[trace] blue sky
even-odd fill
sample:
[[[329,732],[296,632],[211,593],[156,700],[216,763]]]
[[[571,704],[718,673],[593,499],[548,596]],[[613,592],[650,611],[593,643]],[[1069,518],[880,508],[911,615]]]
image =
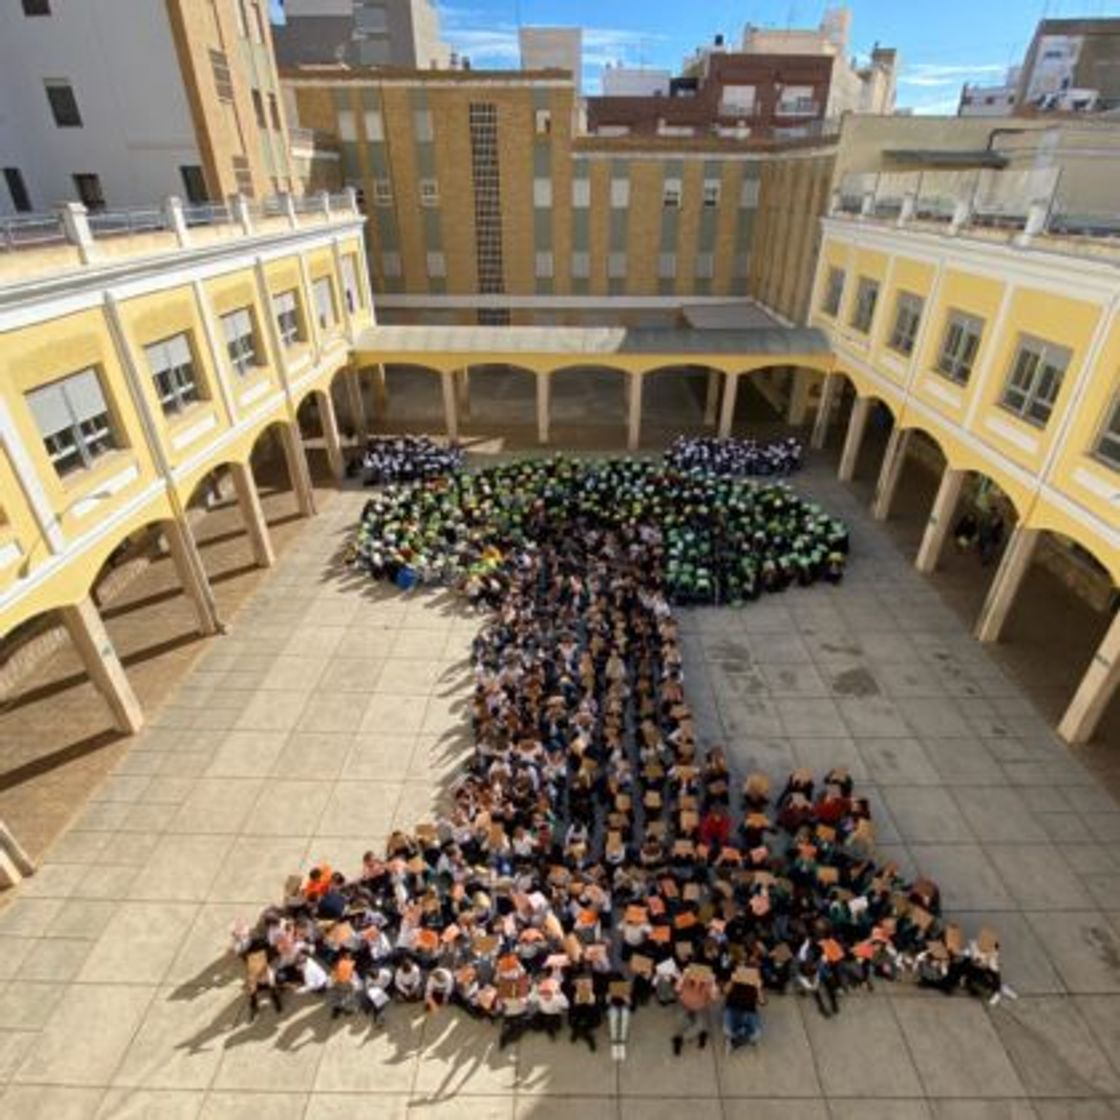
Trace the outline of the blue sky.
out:
[[[518,65],[517,26],[521,24],[581,25],[584,34],[585,92],[597,93],[599,73],[606,62],[653,65],[676,70],[685,55],[720,31],[736,43],[746,21],[766,27],[817,26],[826,5],[818,0],[696,0],[692,4],[677,0],[439,0],[445,38],[477,67],[509,67]],[[1008,66],[1020,60],[1039,17],[1120,16],[1120,0],[849,0],[853,12],[851,50],[864,57],[875,43],[900,49],[902,66],[898,89],[898,105],[927,113],[955,113],[962,82],[998,82]]]

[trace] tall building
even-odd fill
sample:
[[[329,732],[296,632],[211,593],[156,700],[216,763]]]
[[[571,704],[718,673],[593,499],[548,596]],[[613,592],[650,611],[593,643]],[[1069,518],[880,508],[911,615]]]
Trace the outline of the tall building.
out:
[[[1056,109],[1069,111],[1104,110],[1120,106],[1120,18],[1107,19],[1044,19],[1039,22],[1027,51],[1018,79],[1016,108]]]
[[[1007,116],[1014,112],[1019,78],[1019,67],[1010,67],[1002,83],[987,86],[965,83],[962,89],[957,112],[959,116]]]
[[[811,139],[787,144],[705,136],[584,136],[575,129],[576,95],[571,75],[564,71],[300,71],[285,72],[283,80],[302,126],[337,140],[339,161],[324,160],[322,186],[330,185],[329,171],[360,192],[368,216],[370,265],[382,315],[391,321],[506,322],[672,321],[682,306],[756,295],[789,320],[799,319],[807,306],[809,275],[816,248],[816,218],[824,210],[832,168],[832,149]]]
[[[357,66],[443,67],[448,64],[451,51],[441,37],[438,9],[433,0],[282,0],[285,21],[273,28],[277,58],[281,67],[335,63]]]
[[[535,70],[558,69],[571,72],[578,96],[581,86],[582,60],[582,29],[577,27],[520,27],[519,32],[520,65],[523,70]]]
[[[143,206],[171,193],[195,202],[223,199],[235,192],[258,196],[294,189],[287,130],[274,59],[266,0],[242,0],[220,5],[204,0],[169,0],[165,3],[131,3],[126,0],[101,0],[96,4],[65,3],[60,0],[22,0],[0,6],[0,161],[4,182],[0,190],[0,213],[46,210],[66,200],[80,200],[89,208]]]

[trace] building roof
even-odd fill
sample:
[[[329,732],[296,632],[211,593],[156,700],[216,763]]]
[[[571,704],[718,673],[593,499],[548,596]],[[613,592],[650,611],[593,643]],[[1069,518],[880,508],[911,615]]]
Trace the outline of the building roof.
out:
[[[1006,156],[990,149],[967,150],[947,149],[884,149],[883,155],[889,161],[933,168],[965,168],[984,167],[998,169],[1006,168],[1010,161]]]
[[[527,70],[491,69],[414,68],[394,66],[369,67],[353,66],[341,63],[302,65],[281,68],[279,74],[284,82],[318,85],[340,83],[377,85],[382,84],[440,84],[451,83],[467,85],[500,82],[504,84],[532,84],[536,82],[560,83],[574,85],[571,70],[555,68]]]

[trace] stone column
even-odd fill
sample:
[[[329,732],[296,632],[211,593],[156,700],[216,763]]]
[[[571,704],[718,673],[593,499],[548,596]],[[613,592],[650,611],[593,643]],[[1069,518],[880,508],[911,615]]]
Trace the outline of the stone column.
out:
[[[340,482],[345,476],[345,460],[331,391],[329,387],[318,394],[319,415],[325,443],[329,466],[333,477]]]
[[[720,439],[730,438],[733,426],[739,374],[729,374],[724,386],[723,398],[720,413],[719,425],[717,434]]]
[[[853,406],[838,472],[838,478],[842,481],[850,482],[853,477],[858,457],[872,405],[872,397],[857,397]]]
[[[298,421],[294,419],[280,424],[280,437],[290,479],[301,515],[307,517],[313,516],[316,512],[314,497],[306,451]]]
[[[463,419],[469,419],[471,414],[470,407],[470,376],[469,367],[466,367],[456,374],[456,397],[459,414]]]
[[[538,442],[542,445],[549,444],[550,424],[550,393],[552,372],[546,371],[536,374],[536,399]]]
[[[810,384],[812,375],[811,371],[801,368],[793,368],[790,380],[790,396],[786,418],[789,425],[798,427],[804,424],[807,411]]]
[[[916,569],[923,574],[932,574],[938,566],[943,548],[955,520],[955,511],[967,472],[945,467],[915,562]]]
[[[356,437],[362,445],[368,437],[368,429],[362,392],[361,379],[361,370],[355,366],[344,377],[345,388],[350,419],[354,427]]]
[[[1059,735],[1070,744],[1087,743],[1094,733],[1107,706],[1115,693],[1120,682],[1120,613],[1113,617],[1112,622],[1059,725]]]
[[[454,442],[458,440],[458,419],[455,386],[455,371],[443,371],[440,375],[441,379],[445,418],[446,433],[449,440]]]
[[[1039,539],[1040,531],[1024,528],[1020,525],[1015,528],[1000,563],[974,630],[975,637],[982,642],[993,642],[999,639],[1024,577],[1030,565]]]
[[[271,568],[275,563],[275,556],[251,467],[248,463],[235,463],[229,467],[239,506],[250,540],[255,562],[260,568]]]
[[[704,425],[713,426],[717,423],[719,404],[721,371],[711,368],[708,372],[704,419]]]
[[[629,374],[628,399],[628,424],[627,447],[631,452],[639,449],[640,442],[642,396],[642,387],[643,375],[633,372]]]
[[[811,447],[819,450],[825,447],[837,396],[842,384],[841,378],[838,374],[826,373],[823,380],[815,419],[810,442]]]
[[[213,610],[214,597],[198,547],[188,526],[177,519],[165,521],[162,527],[168,543],[170,554],[183,590],[191,601],[197,619],[199,634],[210,635],[219,632],[219,626]]]
[[[904,464],[911,433],[909,429],[902,429],[896,424],[891,432],[876,487],[875,496],[872,505],[872,516],[875,520],[884,521],[889,517],[890,511]]]
[[[75,605],[61,608],[59,613],[89,676],[110,707],[116,728],[127,734],[136,734],[145,723],[142,711],[97,610],[88,596]]]
[[[387,419],[389,410],[389,403],[386,374],[384,365],[379,364],[374,367],[372,372],[373,386],[373,409],[375,418],[383,421]]]

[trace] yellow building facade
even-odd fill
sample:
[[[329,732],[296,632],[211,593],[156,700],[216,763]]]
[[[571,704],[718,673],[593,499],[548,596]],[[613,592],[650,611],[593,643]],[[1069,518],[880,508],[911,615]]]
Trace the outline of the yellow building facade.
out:
[[[314,503],[297,414],[303,400],[315,395],[331,468],[341,476],[343,461],[330,390],[336,376],[348,370],[353,339],[373,322],[372,297],[365,265],[361,219],[349,194],[252,209],[244,200],[203,227],[188,226],[175,202],[169,203],[163,232],[146,235],[130,254],[127,237],[103,240],[92,235],[79,207],[67,214],[71,244],[40,250],[24,247],[4,256],[4,285],[0,290],[0,633],[7,634],[36,616],[57,610],[123,729],[135,729],[142,720],[88,592],[102,565],[125,538],[148,525],[159,524],[204,633],[220,625],[185,510],[198,486],[219,467],[228,467],[258,564],[273,562],[250,463],[252,451],[265,431],[278,435],[301,512],[313,513]],[[59,273],[56,262],[60,252],[75,251],[79,263]]]

